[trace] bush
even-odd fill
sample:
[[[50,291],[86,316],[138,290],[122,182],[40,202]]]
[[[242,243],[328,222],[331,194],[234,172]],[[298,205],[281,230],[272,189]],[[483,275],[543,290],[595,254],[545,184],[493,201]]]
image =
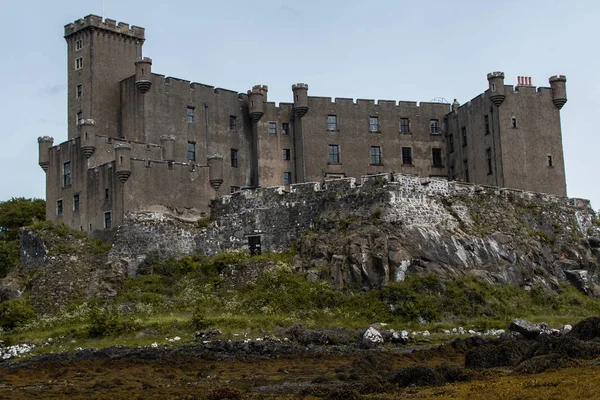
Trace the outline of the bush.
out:
[[[109,336],[118,332],[119,323],[117,318],[114,313],[98,307],[93,307],[90,312],[90,325],[88,333],[90,337],[98,337]]]
[[[193,329],[198,330],[203,330],[208,328],[211,326],[210,322],[206,319],[206,315],[199,305],[197,305],[194,310],[191,319],[190,324]]]
[[[25,299],[20,298],[6,302],[0,303],[0,327],[3,329],[8,330],[23,326],[36,317],[36,313],[34,311]]]
[[[5,240],[14,240],[18,238],[19,230],[21,227],[31,225],[35,220],[45,221],[45,201],[41,199],[28,199],[22,198],[13,198],[8,201],[0,202],[0,232]]]
[[[4,278],[19,262],[19,245],[16,240],[6,241],[0,241],[0,278]]]

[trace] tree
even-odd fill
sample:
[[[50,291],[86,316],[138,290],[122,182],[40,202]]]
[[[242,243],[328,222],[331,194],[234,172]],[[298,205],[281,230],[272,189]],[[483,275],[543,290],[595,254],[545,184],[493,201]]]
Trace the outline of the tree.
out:
[[[45,220],[45,201],[41,199],[28,199],[22,197],[18,198],[13,198],[7,201],[0,202],[0,229],[1,239],[8,240],[17,240],[20,228],[31,224],[36,220]]]

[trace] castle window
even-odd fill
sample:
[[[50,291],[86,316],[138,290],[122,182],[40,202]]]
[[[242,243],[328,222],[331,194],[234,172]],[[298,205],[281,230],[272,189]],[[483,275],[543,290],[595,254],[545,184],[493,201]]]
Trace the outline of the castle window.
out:
[[[518,128],[517,127],[517,121],[516,117],[513,116],[511,119],[511,127],[514,129]]]
[[[73,197],[73,209],[74,211],[78,211],[80,208],[79,198],[79,194],[75,194]]]
[[[70,162],[65,162],[63,165],[63,187],[70,187],[71,185],[71,162],[69,161]]]
[[[335,131],[338,129],[337,126],[337,116],[335,115],[327,115],[327,130],[330,131]]]
[[[83,114],[81,110],[79,110],[76,115],[76,123],[78,126],[81,122],[83,118]]]
[[[284,185],[290,185],[291,183],[291,172],[284,172]]]
[[[371,165],[382,165],[381,152],[381,148],[378,146],[371,146],[370,149],[370,153]]]
[[[269,134],[277,134],[277,126],[276,122],[269,122],[268,125],[268,130]]]
[[[109,200],[110,194],[109,190],[107,187],[105,190],[105,200]]]
[[[231,148],[230,154],[231,162],[231,167],[237,168],[238,166],[238,149]]]
[[[83,59],[84,58],[80,57],[75,60],[75,70],[77,70],[82,69],[83,65]]]
[[[464,169],[465,182],[469,182],[470,181],[469,174],[468,164],[468,160],[465,160],[463,161]]]
[[[75,46],[75,50],[77,51],[82,49],[83,47],[83,41],[82,39],[78,39],[77,41],[76,39]]]
[[[328,145],[328,152],[329,156],[328,161],[331,164],[338,164],[340,163],[340,159],[339,146],[337,145]]]
[[[430,134],[432,134],[436,135],[440,134],[440,130],[439,121],[438,119],[431,119],[430,122]]]
[[[553,164],[552,157],[553,156],[549,155],[547,157],[547,166],[549,167],[553,167]]]
[[[290,131],[290,128],[289,123],[282,123],[282,135],[289,135]]]
[[[188,142],[187,151],[187,159],[190,161],[196,161],[196,143],[194,142]]]
[[[409,134],[410,132],[410,122],[409,118],[401,118],[400,121],[400,133],[405,134]]]
[[[284,148],[283,151],[283,160],[286,161],[290,161],[291,159],[291,150],[287,148]]]
[[[453,134],[450,134],[449,137],[449,152],[452,153],[454,152],[454,141]]]
[[[373,116],[369,117],[369,132],[379,132],[380,127],[379,129],[378,117],[376,116]]]
[[[242,189],[238,186],[231,186],[230,189],[230,193],[233,193],[238,192]]]
[[[490,132],[489,116],[487,115],[484,116],[485,130],[485,134],[489,134]]]
[[[456,176],[455,167],[454,165],[451,165],[450,170],[450,179],[452,180],[456,180]]]
[[[106,229],[110,229],[112,225],[112,214],[110,211],[104,213],[104,228]]]
[[[462,127],[461,129],[462,145],[463,147],[467,146],[467,131],[466,127]]]
[[[402,164],[405,165],[412,165],[412,148],[410,147],[402,147]]]
[[[496,87],[495,83],[492,83],[491,88],[492,86],[492,91],[495,92],[496,91]]]
[[[441,148],[432,148],[432,163],[433,167],[441,167],[443,166],[442,159],[442,153]]]
[[[89,223],[89,231],[92,232],[92,223]]]
[[[194,107],[187,107],[187,122],[190,123],[194,123],[195,121],[195,111]]]
[[[82,84],[78,84],[76,87],[76,97],[78,98],[82,97]]]
[[[56,210],[57,216],[59,216],[63,215],[63,201],[62,199],[58,199],[57,201],[57,205]]]
[[[235,116],[230,116],[229,119],[229,129],[232,131],[236,131],[237,129],[237,117]]]
[[[491,148],[487,148],[486,151],[486,155],[488,170],[488,175],[490,175],[493,173],[492,166],[492,155]]]

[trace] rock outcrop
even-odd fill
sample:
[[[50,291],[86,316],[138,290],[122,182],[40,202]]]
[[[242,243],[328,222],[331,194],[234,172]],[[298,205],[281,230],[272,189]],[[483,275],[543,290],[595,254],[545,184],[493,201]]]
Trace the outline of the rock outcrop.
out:
[[[249,251],[249,242],[260,243],[261,251],[279,251],[297,245],[296,267],[313,279],[326,278],[339,287],[347,286],[377,288],[393,281],[400,281],[410,274],[436,274],[443,278],[472,274],[491,282],[506,282],[530,288],[536,285],[557,289],[562,282],[571,281],[581,290],[592,295],[600,294],[597,268],[600,262],[600,228],[598,218],[586,200],[562,198],[555,196],[431,179],[426,180],[397,174],[393,182],[388,182],[389,174],[363,178],[362,186],[356,186],[353,179],[330,180],[323,191],[317,183],[292,185],[289,194],[280,187],[239,192],[212,201],[213,222],[206,226],[181,221],[167,215],[145,212],[129,214],[119,231],[109,258],[130,273],[135,273],[138,264],[149,254],[178,257],[194,253],[214,254],[224,251]]]

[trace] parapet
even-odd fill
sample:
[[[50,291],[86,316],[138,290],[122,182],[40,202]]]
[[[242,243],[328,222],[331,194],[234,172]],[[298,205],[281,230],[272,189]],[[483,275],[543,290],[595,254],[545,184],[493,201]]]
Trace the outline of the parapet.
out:
[[[567,79],[565,75],[555,75],[549,78],[550,83],[558,81],[562,82],[566,82],[567,80]]]
[[[504,72],[500,71],[496,71],[487,74],[487,79],[499,78],[504,79],[505,77],[505,76]]]
[[[294,91],[299,89],[303,89],[307,90],[309,89],[308,84],[302,83],[297,83],[292,85],[292,90]]]
[[[145,30],[143,27],[131,26],[127,23],[122,22],[116,23],[116,21],[108,18],[103,21],[102,17],[90,14],[82,19],[77,20],[64,26],[64,37],[67,37],[77,32],[87,28],[95,28],[139,39],[140,40],[145,40]]]

